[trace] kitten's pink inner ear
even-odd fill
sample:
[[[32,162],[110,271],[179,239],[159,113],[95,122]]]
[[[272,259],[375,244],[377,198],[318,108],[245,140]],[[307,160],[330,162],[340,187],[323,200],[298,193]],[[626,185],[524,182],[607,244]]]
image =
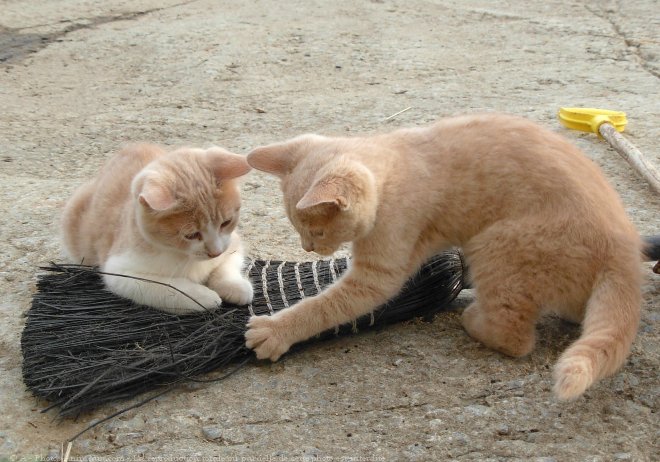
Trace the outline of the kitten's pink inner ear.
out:
[[[174,206],[176,202],[176,199],[173,193],[167,187],[157,184],[147,182],[139,196],[140,203],[156,211],[164,211]]]
[[[282,144],[277,144],[256,148],[247,155],[247,161],[249,165],[258,170],[273,174],[282,177],[290,172],[293,162],[292,153],[289,145],[284,143]]]
[[[321,205],[334,205],[339,209],[343,211],[348,210],[349,206],[348,199],[337,190],[336,184],[318,183],[309,189],[305,195],[299,201],[296,206],[297,210],[302,210]]]
[[[234,154],[220,148],[211,148],[207,150],[207,155],[215,178],[219,181],[233,179],[245,175],[251,170],[251,166],[247,162],[245,156]]]

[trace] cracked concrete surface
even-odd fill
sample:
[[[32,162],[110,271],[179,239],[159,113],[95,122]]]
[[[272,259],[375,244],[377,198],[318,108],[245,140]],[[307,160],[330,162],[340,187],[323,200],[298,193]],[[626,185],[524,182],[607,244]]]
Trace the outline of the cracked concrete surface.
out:
[[[659,79],[657,52],[658,52],[658,42],[649,34],[638,35],[639,31],[632,33],[629,30],[629,24],[622,25],[623,21],[619,19],[621,10],[621,2],[617,2],[615,8],[609,7],[603,8],[598,5],[594,7],[585,5],[586,9],[599,18],[609,22],[613,30],[623,41],[629,52],[633,52],[642,68]],[[643,17],[644,13],[644,9],[637,9],[635,12],[628,10],[629,13],[637,14]]]
[[[595,136],[566,131],[555,121],[558,106],[589,106],[625,110],[631,119],[625,135],[658,166],[660,19],[656,2],[532,0],[528,2],[421,0],[234,2],[223,0],[174,1],[2,0],[0,20],[0,232],[0,371],[0,458],[58,457],[60,444],[86,426],[132,402],[112,404],[76,420],[59,421],[26,391],[21,380],[20,334],[39,264],[61,258],[56,225],[62,203],[123,141],[148,140],[166,144],[222,145],[242,154],[257,145],[310,131],[332,134],[368,132],[426,123],[442,116],[464,111],[501,110],[523,115],[564,133],[598,163],[621,195],[640,233],[657,234],[659,199],[616,153]],[[537,349],[527,359],[511,360],[479,346],[463,332],[456,312],[439,315],[432,323],[414,322],[309,346],[275,364],[250,365],[220,384],[190,384],[94,429],[74,441],[71,456],[152,460],[157,457],[201,459],[253,457],[257,460],[347,460],[351,457],[366,460],[658,460],[659,279],[648,271],[642,321],[632,354],[621,372],[597,385],[576,403],[558,404],[551,395],[551,368],[560,352],[579,334],[576,328],[552,319],[541,324]],[[256,172],[245,179],[242,233],[253,256],[308,260],[283,213],[275,181]],[[387,117],[407,107],[411,109],[386,122]]]

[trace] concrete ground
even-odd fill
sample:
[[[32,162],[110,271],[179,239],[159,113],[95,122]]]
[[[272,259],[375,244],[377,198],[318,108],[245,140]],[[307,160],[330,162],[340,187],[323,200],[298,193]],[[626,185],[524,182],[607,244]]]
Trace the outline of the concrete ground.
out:
[[[561,105],[603,107],[629,112],[628,138],[658,166],[657,140],[660,135],[660,18],[655,0],[622,1],[534,0],[523,2],[500,0],[350,0],[320,1],[138,0],[84,1],[0,0],[0,385],[0,459],[59,457],[60,444],[91,422],[127,405],[120,402],[74,420],[59,421],[25,390],[21,377],[20,334],[40,264],[61,258],[56,226],[63,201],[125,141],[146,140],[172,145],[221,145],[243,154],[258,145],[310,131],[332,134],[362,133],[427,123],[445,115],[475,110],[500,110],[526,116],[567,135],[604,168],[642,234],[658,233],[660,199],[602,139],[560,128],[555,115]],[[552,319],[541,324],[538,348],[529,357],[513,361],[478,345],[462,331],[457,313],[439,315],[433,323],[410,323],[314,345],[275,364],[251,365],[224,382],[184,387],[93,430],[74,441],[70,457],[92,460],[294,460],[517,460],[560,461],[659,460],[660,279],[647,266],[643,320],[631,355],[621,373],[600,382],[575,403],[559,404],[551,394],[551,366],[579,329]],[[275,180],[254,172],[245,180],[242,232],[253,256],[308,260],[284,214]],[[411,108],[388,121],[389,115]]]

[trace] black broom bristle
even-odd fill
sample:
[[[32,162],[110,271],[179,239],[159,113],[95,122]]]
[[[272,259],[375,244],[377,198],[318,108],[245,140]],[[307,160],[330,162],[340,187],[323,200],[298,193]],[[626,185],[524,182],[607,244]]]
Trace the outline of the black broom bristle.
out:
[[[216,310],[194,315],[178,316],[135,304],[106,291],[98,269],[80,265],[53,265],[43,268],[46,272],[38,277],[37,288],[21,339],[24,381],[32,393],[51,402],[50,408],[57,407],[61,416],[74,416],[108,402],[130,398],[154,388],[196,378],[201,374],[251,358],[251,352],[244,345],[245,324],[251,315],[269,314],[288,307],[303,298],[313,296],[340,276],[346,269],[349,260],[344,258],[324,261],[299,263],[275,261],[250,261],[247,271],[256,291],[251,306],[224,305]],[[399,295],[373,313],[319,337],[327,337],[419,317],[428,317],[447,307],[463,288],[464,265],[459,250],[452,250],[433,258],[408,282]]]

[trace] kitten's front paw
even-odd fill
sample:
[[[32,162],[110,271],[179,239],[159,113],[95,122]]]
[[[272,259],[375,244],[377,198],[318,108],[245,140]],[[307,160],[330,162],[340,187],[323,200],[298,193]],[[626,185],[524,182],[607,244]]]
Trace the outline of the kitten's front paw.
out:
[[[181,313],[190,312],[202,312],[211,309],[217,309],[222,303],[222,299],[216,292],[203,286],[200,286],[194,290],[185,291],[191,298],[182,295],[184,302],[181,307]]]
[[[269,359],[276,362],[284,353],[288,351],[292,343],[286,339],[285,332],[273,316],[252,316],[247,324],[248,329],[245,335],[246,341],[246,346],[254,350],[258,359]]]
[[[239,305],[246,305],[252,302],[253,296],[253,287],[249,281],[241,278],[242,279],[227,279],[215,281],[208,286],[216,292],[227,302]]]

